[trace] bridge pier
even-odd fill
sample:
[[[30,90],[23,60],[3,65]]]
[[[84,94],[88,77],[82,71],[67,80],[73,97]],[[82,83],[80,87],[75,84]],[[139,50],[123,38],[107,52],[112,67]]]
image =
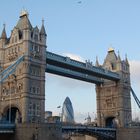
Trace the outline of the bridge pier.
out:
[[[85,135],[80,135],[82,136],[78,135],[80,136],[72,136],[71,139],[74,140],[99,140],[97,138]]]
[[[121,128],[117,129],[116,138],[116,140],[140,140],[140,127],[138,128]]]
[[[14,134],[9,134],[5,133],[7,134],[0,134],[0,139],[3,140],[14,140]]]
[[[0,140],[62,140],[62,135],[61,128],[60,124],[48,124],[46,123],[42,124],[38,124],[34,123],[34,124],[25,123],[23,124],[17,124],[15,130],[16,131],[12,134],[4,133],[6,134],[0,134]]]

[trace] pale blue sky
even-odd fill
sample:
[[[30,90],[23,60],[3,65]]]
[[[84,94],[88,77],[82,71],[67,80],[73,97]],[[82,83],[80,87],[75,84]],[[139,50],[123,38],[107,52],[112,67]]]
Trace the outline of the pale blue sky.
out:
[[[47,38],[47,42],[48,50],[60,54],[73,54],[78,55],[82,57],[82,59],[91,59],[94,63],[97,55],[101,63],[102,63],[107,53],[107,51],[111,43],[116,52],[119,50],[122,58],[125,58],[125,54],[127,54],[129,61],[130,59],[132,70],[132,85],[140,98],[140,76],[139,72],[140,64],[140,1],[138,0],[81,0],[82,4],[78,4],[78,0],[11,0],[13,1],[5,0],[1,0],[0,9],[0,32],[3,27],[3,23],[6,23],[6,29],[9,37],[11,31],[16,24],[18,20],[20,12],[24,7],[29,13],[29,17],[31,22],[33,26],[41,26],[41,21],[43,17],[45,21],[45,25],[48,37]],[[94,85],[79,81],[52,75],[46,73],[46,110],[52,110],[55,112],[61,112],[57,108],[57,106],[62,104],[67,95],[72,101],[74,108],[75,112],[78,112],[82,114],[87,114],[89,111],[91,115],[95,112],[96,104],[96,98]]]

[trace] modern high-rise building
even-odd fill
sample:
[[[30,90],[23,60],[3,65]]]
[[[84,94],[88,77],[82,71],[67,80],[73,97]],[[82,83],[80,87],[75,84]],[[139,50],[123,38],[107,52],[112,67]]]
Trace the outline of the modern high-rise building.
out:
[[[63,104],[62,113],[62,122],[68,122],[73,123],[74,121],[74,114],[73,107],[71,101],[69,97],[66,97],[66,98]]]

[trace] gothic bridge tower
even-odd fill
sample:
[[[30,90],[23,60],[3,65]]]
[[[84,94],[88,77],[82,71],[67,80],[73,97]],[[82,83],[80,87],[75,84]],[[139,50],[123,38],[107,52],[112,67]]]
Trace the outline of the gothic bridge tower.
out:
[[[45,77],[46,55],[46,34],[43,22],[40,31],[37,26],[33,28],[28,18],[28,14],[26,11],[22,11],[19,19],[16,26],[13,29],[9,38],[8,39],[6,33],[5,29],[5,25],[0,38],[0,70],[2,71],[15,62],[20,56],[24,55],[24,60],[17,67],[14,73],[8,77],[5,81],[0,84],[0,119],[15,122],[43,122],[44,118],[45,104]]]
[[[126,60],[121,60],[120,55],[117,56],[112,48],[110,48],[102,66],[99,66],[98,60],[97,63],[96,61],[97,66],[102,67],[106,69],[106,73],[108,70],[119,73],[121,79],[119,80],[121,81],[116,82],[108,80],[104,80],[104,83],[101,85],[96,85],[97,106],[97,114],[98,124],[99,126],[116,127],[125,127],[130,123],[132,119],[131,112],[131,107],[130,88],[130,77],[129,64],[127,58],[124,59]]]

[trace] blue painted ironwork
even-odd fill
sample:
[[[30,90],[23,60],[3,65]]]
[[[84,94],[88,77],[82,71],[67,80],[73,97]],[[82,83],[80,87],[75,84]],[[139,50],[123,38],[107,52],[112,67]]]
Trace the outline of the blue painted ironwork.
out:
[[[6,121],[2,122],[4,121],[0,121],[0,134],[4,134],[5,133],[10,134],[15,132],[15,127],[16,127],[14,123],[4,122]]]
[[[66,57],[52,53],[47,51],[46,54],[46,63],[52,65],[57,66],[57,68],[59,67],[71,70],[77,72],[86,74],[97,77],[106,79],[116,81],[120,80],[120,77],[118,73],[112,72],[108,70],[98,67],[92,65],[91,63],[87,62],[85,63],[74,60],[68,57]]]
[[[19,57],[13,64],[12,64],[7,68],[0,73],[0,83],[2,83],[7,77],[8,79],[8,76],[12,74],[16,69],[18,65],[19,65],[22,60],[23,62],[24,56]]]
[[[139,108],[140,108],[140,101],[136,95],[133,89],[132,88],[131,86],[131,91],[134,98]]]
[[[63,125],[62,128],[62,132],[65,133],[69,134],[74,133],[78,133],[92,136],[104,138],[106,140],[115,140],[116,138],[116,129],[114,128],[102,128],[90,126],[84,125]]]
[[[67,69],[51,65],[47,64],[46,68],[46,72],[59,75],[66,77],[73,78],[74,79],[81,80],[87,82],[99,84],[103,83],[103,80],[100,78],[96,77],[86,74],[82,73]]]

